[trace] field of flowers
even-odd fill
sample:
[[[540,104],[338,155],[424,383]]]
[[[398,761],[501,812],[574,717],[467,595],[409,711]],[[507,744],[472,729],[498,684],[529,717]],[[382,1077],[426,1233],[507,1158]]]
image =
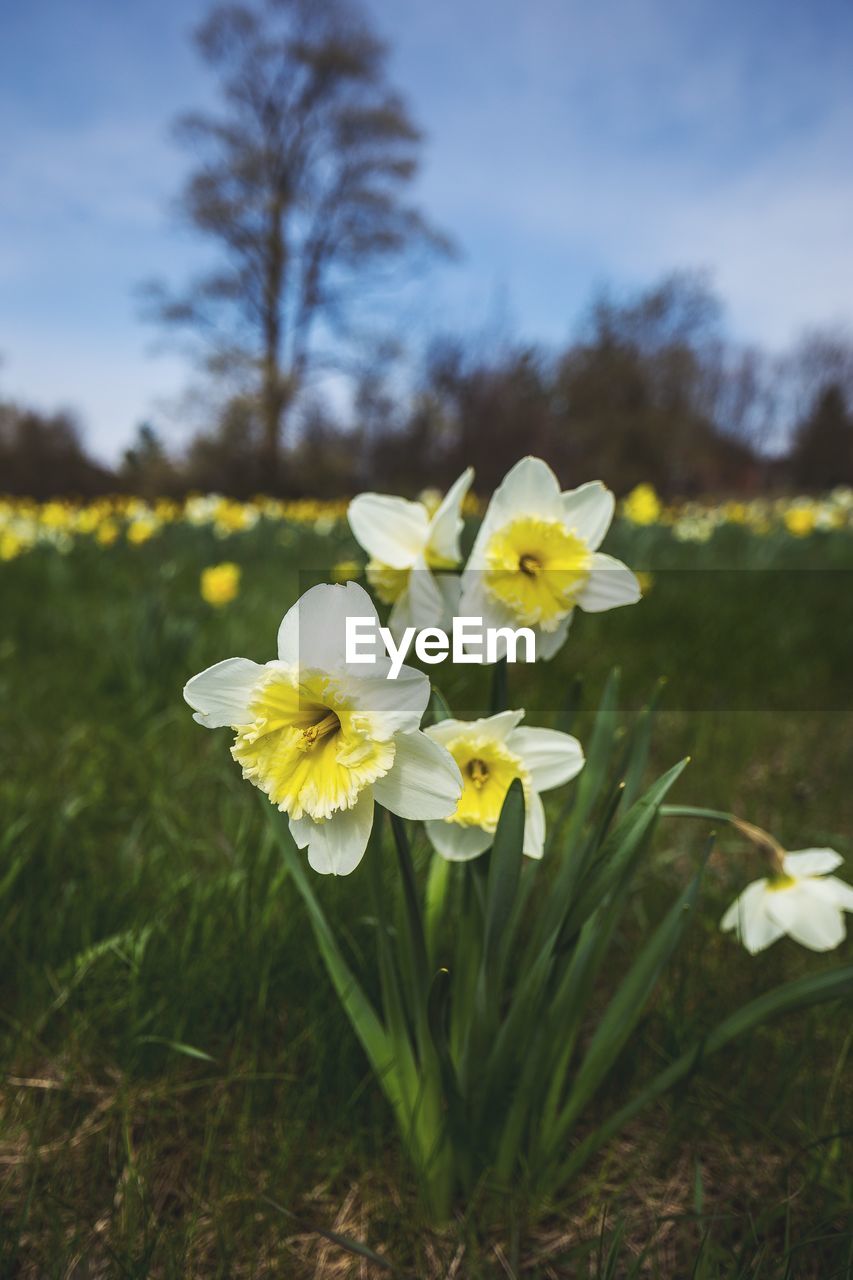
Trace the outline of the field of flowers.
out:
[[[329,535],[346,519],[347,501],[279,500],[260,497],[246,504],[216,495],[194,495],[181,502],[166,500],[150,502],[128,497],[98,499],[86,504],[61,501],[38,503],[25,499],[0,499],[0,560],[10,560],[39,546],[49,546],[66,553],[80,540],[89,540],[104,548],[123,542],[140,547],[174,525],[210,529],[220,541],[250,531],[258,525],[276,524],[310,530],[322,536]],[[664,528],[680,542],[708,542],[717,530],[727,526],[741,526],[761,538],[784,532],[798,538],[821,532],[853,531],[853,490],[841,487],[820,498],[803,497],[664,504],[650,485],[639,485],[620,503],[620,514],[629,526]],[[485,505],[470,493],[464,498],[463,511],[469,517],[481,516]],[[426,489],[421,497],[427,507],[439,504],[441,493]],[[360,562],[343,563],[342,572],[356,568]]]
[[[196,725],[180,693],[191,677],[232,654],[265,664],[285,611],[316,584],[359,582],[385,607],[401,595],[352,534],[345,502],[109,499],[86,504],[0,500],[0,742],[0,1013],[0,1276],[503,1276],[853,1276],[850,1001],[806,999],[779,1021],[761,1020],[710,1058],[695,1053],[735,1011],[785,983],[828,984],[853,958],[849,938],[825,950],[797,944],[797,924],[751,954],[720,922],[770,858],[781,883],[801,875],[785,850],[836,849],[853,881],[853,494],[668,505],[642,485],[619,504],[603,550],[635,570],[643,598],[631,607],[581,613],[547,667],[427,668],[435,692],[424,720],[430,741],[449,744],[478,796],[502,760],[502,739],[468,759],[440,726],[524,706],[526,722],[581,745],[586,757],[543,786],[544,858],[512,862],[512,801],[472,815],[495,839],[489,863],[441,861],[430,810],[377,824],[363,864],[312,878],[263,793],[245,785],[223,738]],[[512,983],[559,895],[528,873],[557,866],[562,839],[613,852],[605,838],[633,813],[631,877],[612,919],[607,895],[577,930],[593,949],[606,934],[609,946],[573,1004],[574,1084],[590,1078],[581,1109],[560,1099],[566,1063],[552,1063],[513,1092],[542,1102],[552,1133],[515,1140],[498,1115],[490,1046],[504,1039],[518,1059],[534,1040],[535,974],[519,999]],[[452,1122],[464,1059],[463,1100],[482,1100],[476,1137],[455,1135],[436,1172],[415,1139],[423,1091]],[[455,1024],[439,985],[418,986],[418,931],[428,966],[465,970],[471,921],[485,929],[483,980]],[[394,1031],[401,1091],[377,1065],[338,962]],[[674,903],[695,901],[689,926],[660,965],[646,943],[663,937]],[[234,749],[248,776],[269,793],[281,782],[245,734]],[[609,1134],[608,1122],[681,1061],[676,1084]],[[470,553],[488,504],[461,494],[463,560]],[[401,1057],[413,1043],[414,1111],[407,1114]],[[607,1057],[597,1032],[610,1015],[621,1052]],[[189,687],[187,698],[205,724],[220,721]],[[647,953],[650,987],[625,988]],[[486,1174],[504,1160],[515,1195]],[[634,811],[662,775],[670,792]],[[483,1028],[480,1050],[463,1045],[470,1025]],[[421,494],[427,521],[443,495]]]

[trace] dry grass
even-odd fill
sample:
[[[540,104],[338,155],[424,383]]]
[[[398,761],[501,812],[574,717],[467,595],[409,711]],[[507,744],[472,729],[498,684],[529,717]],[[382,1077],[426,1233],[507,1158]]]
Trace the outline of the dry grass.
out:
[[[518,1239],[502,1227],[480,1225],[501,1220],[501,1210],[484,1195],[476,1209],[439,1231],[422,1225],[411,1189],[388,1175],[398,1164],[397,1152],[362,1176],[317,1184],[286,1206],[280,1203],[271,1184],[263,1135],[240,1135],[245,1184],[237,1190],[198,1170],[196,1146],[171,1124],[174,1100],[158,1086],[139,1088],[126,1081],[67,1080],[47,1071],[33,1077],[8,1077],[2,1096],[0,1171],[4,1222],[11,1224],[27,1212],[30,1224],[20,1231],[14,1280],[42,1280],[47,1276],[93,1280],[124,1274],[203,1280],[223,1274],[238,1280],[290,1277],[296,1280],[373,1280],[393,1273],[335,1242],[335,1235],[364,1244],[394,1263],[409,1280],[460,1280],[464,1277],[534,1277],[552,1280],[601,1274],[602,1257],[618,1234],[620,1264],[614,1275],[688,1276],[709,1231],[723,1252],[727,1238],[753,1234],[755,1252],[785,1251],[785,1226],[815,1219],[815,1189],[810,1171],[792,1165],[789,1153],[766,1142],[746,1144],[722,1130],[705,1132],[699,1155],[694,1138],[673,1144],[661,1110],[611,1145],[570,1199],[529,1216]],[[805,1280],[827,1280],[821,1256],[804,1251],[793,1274]],[[222,1085],[208,1089],[203,1110],[216,1113],[228,1094]],[[61,1241],[62,1270],[51,1270],[51,1253]],[[137,1271],[117,1264],[117,1258],[127,1259],[132,1241]],[[840,1237],[846,1227],[840,1211],[832,1221]],[[60,1231],[52,1244],[47,1219]],[[189,1085],[182,1095],[186,1104],[195,1091]]]

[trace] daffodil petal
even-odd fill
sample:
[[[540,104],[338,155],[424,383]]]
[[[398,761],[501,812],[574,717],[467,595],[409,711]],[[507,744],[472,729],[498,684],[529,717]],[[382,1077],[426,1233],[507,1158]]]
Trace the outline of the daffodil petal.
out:
[[[451,822],[429,821],[425,824],[428,837],[439,855],[447,860],[456,862],[467,861],[477,857],[490,847],[493,841],[493,836],[479,827],[463,827]]]
[[[601,481],[592,481],[575,489],[564,492],[561,496],[563,518],[569,526],[586,544],[593,551],[597,550],[611,524],[615,507],[615,499],[613,494]]]
[[[429,520],[426,510],[422,504],[397,497],[373,493],[364,493],[353,499],[348,508],[348,518],[354,537],[373,559],[393,568],[402,569],[410,567],[425,548],[429,537]]]
[[[592,559],[592,566],[588,580],[578,597],[578,603],[586,612],[600,612],[639,601],[642,593],[638,582],[635,576],[626,565],[610,556],[596,551]]]
[[[572,736],[556,730],[523,726],[513,730],[507,738],[507,747],[520,756],[531,777],[533,787],[539,792],[558,787],[577,775],[584,766],[584,755],[580,743]]]
[[[461,505],[473,480],[474,472],[470,466],[458,478],[450,488],[430,521],[428,539],[428,547],[431,553],[443,561],[459,562],[460,554],[459,540],[463,527],[463,520],[461,514]]]
[[[250,723],[252,718],[248,707],[254,689],[265,672],[264,666],[245,658],[235,657],[218,662],[190,679],[184,687],[183,698],[194,710],[194,720],[208,728],[227,727],[236,727]]]
[[[372,828],[374,804],[373,796],[369,789],[362,794],[354,808],[339,811],[329,818],[318,822],[306,817],[290,821],[290,829],[297,847],[308,849],[307,855],[310,866],[320,874],[349,875],[362,860]]]
[[[398,732],[412,732],[418,729],[430,698],[430,683],[425,673],[403,664],[395,680],[385,678],[383,665],[375,675],[373,665],[362,668],[367,674],[348,677],[343,686],[354,707],[372,717],[374,736],[387,738]]]
[[[413,626],[417,629],[439,627],[450,632],[453,618],[459,611],[461,581],[458,575],[446,572],[433,573],[421,559],[411,570],[406,587],[391,609],[388,626],[398,643],[408,627]]]
[[[494,494],[491,502],[493,518],[501,523],[521,515],[534,515],[542,519],[560,519],[562,515],[562,503],[559,483],[552,469],[541,459],[528,455],[515,464],[507,474]]]
[[[442,599],[445,620],[452,621],[453,617],[459,613],[459,604],[461,593],[461,578],[456,574],[445,572],[441,572],[435,575],[435,580]]]
[[[399,644],[407,628],[416,625],[414,621],[410,591],[410,583],[408,583],[392,606],[387,625],[395,641]]]
[[[539,860],[543,856],[546,825],[544,808],[539,794],[534,790],[529,793],[526,802],[525,824],[523,839],[523,855]]]
[[[769,911],[773,920],[796,941],[812,950],[825,951],[834,949],[845,937],[845,928],[843,914],[837,905],[810,891],[809,881],[800,881],[788,888],[778,890],[769,895]]]
[[[424,731],[432,740],[438,742],[442,745],[458,736],[461,731],[467,727],[467,723],[453,718],[447,718],[427,727]]]
[[[736,930],[738,937],[751,954],[756,954],[770,945],[784,934],[784,928],[771,917],[767,909],[768,883],[766,878],[750,883],[723,916],[720,927],[723,931]]]
[[[843,863],[843,858],[835,850],[828,848],[812,848],[803,850],[786,853],[783,858],[783,866],[786,873],[794,877],[823,875],[834,870]]]
[[[837,877],[833,876],[826,876],[812,881],[812,892],[818,892],[829,901],[834,902],[839,909],[853,912],[853,886]]]
[[[391,629],[395,636],[401,635],[406,625],[414,625],[418,630],[433,627],[444,628],[447,621],[444,600],[435,577],[423,560],[419,559],[409,576],[409,581],[406,596],[406,619],[403,623],[402,612],[395,607],[390,620]]]
[[[346,653],[346,621],[348,617],[369,617],[379,623],[376,609],[368,593],[357,583],[350,582],[340,585],[320,584],[309,589],[285,614],[278,632],[278,654],[281,661],[296,666],[331,671],[344,666]],[[377,635],[375,652],[385,654]],[[377,666],[359,668],[377,673]],[[362,651],[367,652],[367,645],[363,642]]]
[[[536,654],[537,660],[548,660],[554,656],[565,643],[574,613],[573,609],[558,625],[555,630],[548,632],[536,629]]]
[[[466,567],[462,580],[461,594],[456,611],[458,617],[480,619],[484,628],[517,628],[519,624],[507,606],[492,596],[485,586],[484,573],[480,570],[470,570]],[[487,656],[485,640],[478,639],[475,644],[465,645],[465,650],[485,666]],[[506,647],[500,643],[495,646],[497,659],[503,656]],[[534,626],[536,637],[536,656],[540,657],[539,632]],[[523,642],[519,651],[524,652]]]
[[[462,721],[454,719],[446,719],[428,728],[426,732],[435,742],[444,743],[464,734],[469,737],[484,737],[503,742],[524,717],[525,713],[523,709],[500,712],[492,716],[470,721]]]
[[[395,761],[388,773],[374,784],[374,793],[376,800],[398,816],[413,819],[433,819],[447,817],[455,811],[462,788],[462,779],[457,765],[448,751],[421,731],[410,733],[400,733],[395,738]]]

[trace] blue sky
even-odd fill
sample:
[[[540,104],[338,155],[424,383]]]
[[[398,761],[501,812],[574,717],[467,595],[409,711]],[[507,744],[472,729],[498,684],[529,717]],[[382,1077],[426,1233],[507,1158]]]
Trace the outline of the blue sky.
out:
[[[586,0],[368,0],[368,9],[392,47],[391,70],[428,137],[418,195],[430,216],[455,238],[462,255],[407,291],[395,323],[417,335],[442,329],[483,330],[496,323],[531,340],[557,343],[569,336],[593,289],[605,282],[639,286],[676,267],[707,267],[727,303],[733,333],[780,349],[807,326],[826,321],[853,322],[853,7],[848,0]],[[169,140],[169,121],[179,110],[211,102],[213,85],[191,49],[187,34],[208,6],[198,0],[33,0],[0,5],[0,392],[49,408],[67,404],[79,410],[92,449],[114,459],[143,417],[174,421],[167,408],[191,379],[191,369],[176,353],[151,353],[156,336],[140,320],[133,286],[154,274],[178,282],[200,261],[198,247],[169,210],[187,161]]]

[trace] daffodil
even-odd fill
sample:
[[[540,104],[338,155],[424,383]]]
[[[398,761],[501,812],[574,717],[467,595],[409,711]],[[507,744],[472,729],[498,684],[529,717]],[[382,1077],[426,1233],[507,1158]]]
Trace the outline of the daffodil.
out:
[[[573,610],[578,606],[594,613],[638,601],[641,594],[636,578],[623,563],[597,550],[613,520],[614,495],[598,481],[561,493],[557,478],[545,461],[529,456],[517,462],[492,496],[463,575],[459,614],[484,618],[484,625],[498,627],[530,626],[537,634],[536,656],[551,657],[564,642]]]
[[[356,560],[347,558],[336,562],[332,568],[332,574],[333,578],[336,583],[342,583],[359,576],[363,566]]]
[[[632,523],[645,526],[653,524],[657,522],[662,512],[662,505],[653,486],[647,483],[640,483],[626,497],[623,504],[623,513]]]
[[[542,858],[545,833],[545,816],[540,793],[563,784],[578,774],[585,763],[582,748],[574,736],[544,728],[519,727],[525,711],[515,710],[472,721],[444,720],[426,730],[430,738],[450,752],[462,776],[462,793],[455,811],[441,820],[427,821],[426,830],[437,852],[450,861],[466,861],[481,855],[492,843],[504,800],[511,783],[517,778],[522,782],[526,814],[522,852],[531,858]]]
[[[12,530],[4,530],[0,532],[0,560],[6,561],[10,561],[18,556],[24,548],[23,540]]]
[[[473,478],[473,469],[468,468],[455,482],[433,511],[423,502],[412,502],[399,497],[374,493],[362,494],[353,499],[348,508],[348,519],[354,537],[370,557],[366,570],[367,581],[381,601],[392,606],[389,623],[392,633],[399,638],[408,626],[423,627],[442,625],[452,617],[458,597],[458,579],[444,571],[435,577],[432,570],[449,570],[458,566],[461,557],[459,541],[463,526],[461,507]]]
[[[781,868],[771,876],[752,882],[740,895],[723,916],[720,927],[725,931],[734,930],[750,954],[759,953],[785,934],[813,951],[826,951],[837,947],[845,936],[844,911],[853,911],[853,886],[830,874],[844,861],[838,853],[829,848],[815,848],[781,854]]]
[[[96,535],[96,539],[99,545],[104,546],[110,546],[118,539],[119,531],[117,524],[113,520],[108,518],[101,521],[97,529]]]
[[[233,562],[223,562],[203,569],[200,578],[200,593],[207,603],[215,607],[222,607],[235,599],[239,592],[241,575],[241,568]]]
[[[814,531],[816,524],[816,511],[815,504],[805,499],[794,503],[785,511],[783,519],[788,532],[797,537],[807,536]]]
[[[278,635],[278,658],[263,665],[237,657],[216,664],[189,681],[183,692],[199,723],[211,728],[226,726],[236,730],[232,754],[244,773],[287,816],[296,846],[307,849],[308,863],[319,873],[349,874],[363,857],[373,821],[374,800],[405,819],[437,819],[453,813],[462,788],[458,767],[448,752],[418,729],[430,692],[426,675],[403,665],[396,681],[385,679],[390,661],[381,655],[368,667],[346,665],[346,617],[377,616],[369,595],[356,584],[316,586],[305,593],[283,618]]]
[[[158,523],[149,516],[141,516],[132,520],[127,529],[127,540],[134,545],[141,545],[148,541],[158,530]]]

